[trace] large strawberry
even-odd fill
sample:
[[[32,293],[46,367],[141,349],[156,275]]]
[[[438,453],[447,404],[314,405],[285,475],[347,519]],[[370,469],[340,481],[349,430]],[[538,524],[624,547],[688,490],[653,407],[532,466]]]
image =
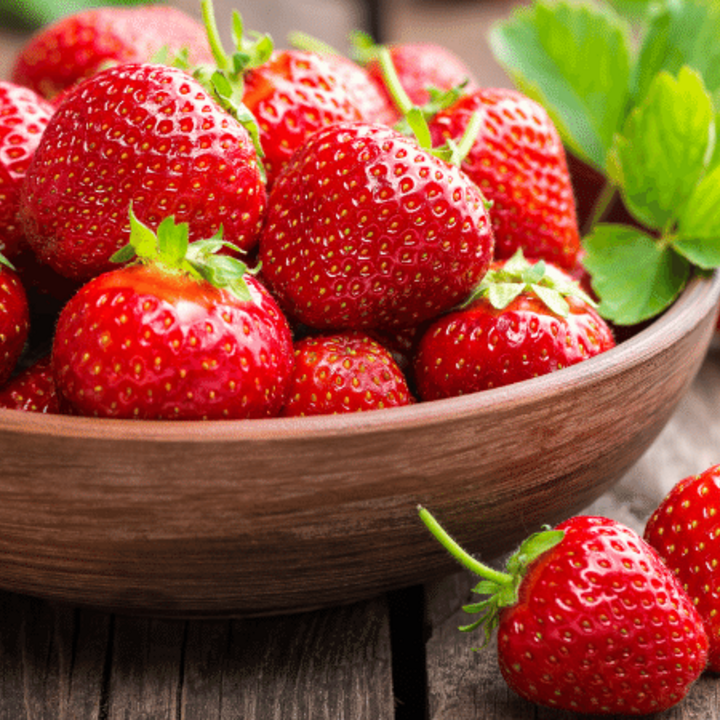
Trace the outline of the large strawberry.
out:
[[[649,519],[644,534],[646,541],[653,546],[663,560],[675,573],[702,617],[710,640],[709,669],[720,673],[720,552],[717,547],[720,534],[720,465],[714,465],[698,475],[686,477],[675,485]]]
[[[418,393],[423,400],[432,400],[485,390],[533,378],[581,362],[615,346],[612,330],[593,308],[594,303],[568,275],[544,262],[531,264],[519,253],[510,260],[496,265],[486,276],[464,306],[438,319],[424,332],[415,355],[414,367]]]
[[[25,346],[30,331],[30,315],[26,292],[14,269],[4,257],[0,254],[0,385],[7,381],[15,368]]]
[[[173,215],[178,222],[189,222],[191,240],[213,236],[222,225],[226,240],[249,250],[256,242],[266,204],[266,193],[250,133],[236,120],[227,114],[198,82],[182,70],[155,64],[128,64],[104,70],[83,83],[67,97],[49,122],[24,181],[20,213],[26,236],[38,258],[61,275],[83,281],[111,268],[110,256],[127,242],[129,233],[128,212],[131,202],[137,217],[155,229],[164,217]]]
[[[389,351],[364,333],[358,331],[317,336],[310,336],[296,342],[294,350],[295,363],[287,402],[281,414],[288,416],[330,414],[339,414],[401,406],[411,404],[412,398],[405,378]]]
[[[17,215],[19,206],[20,186],[48,122],[54,111],[52,106],[33,91],[10,82],[0,81],[0,250],[7,259],[13,260],[24,244],[23,235]]]
[[[580,239],[573,191],[564,149],[558,133],[547,113],[539,104],[514,90],[482,88],[465,95],[435,116],[429,124],[434,144],[439,145],[449,140],[459,141],[474,114],[481,112],[482,127],[476,140],[460,166],[493,204],[491,214],[496,240],[496,259],[508,259],[521,247],[527,257],[547,260],[567,270],[575,268],[580,247]]]
[[[292,342],[288,323],[265,288],[234,257],[215,253],[223,243],[217,239],[188,245],[187,224],[175,225],[170,217],[161,223],[157,237],[131,215],[131,246],[120,251],[118,260],[127,261],[136,251],[141,261],[104,274],[86,283],[64,307],[57,322],[52,351],[54,375],[61,408],[74,414],[143,419],[212,419],[262,417],[277,415],[285,401],[292,364]]]
[[[481,613],[480,619],[463,629],[484,628],[486,644],[496,627],[499,667],[508,685],[523,698],[538,704],[577,713],[623,715],[639,715],[660,712],[678,703],[705,668],[709,641],[693,603],[653,549],[632,530],[611,519],[588,516],[572,517],[551,530],[532,535],[508,561],[506,573],[490,568],[466,553],[443,529],[427,510],[420,508],[421,518],[439,541],[462,564],[483,579],[473,590],[488,598],[464,608],[470,613]]]
[[[315,133],[295,156],[270,193],[268,216],[259,242],[264,277],[291,316],[311,327],[359,329],[411,326],[447,310],[465,298],[489,268],[494,242],[483,195],[461,171],[419,146],[417,142],[385,126],[362,123],[342,123]]]
[[[27,42],[18,54],[10,77],[15,83],[28,86],[48,99],[108,65],[134,62],[150,62],[161,49],[167,48],[172,53],[188,49],[190,63],[210,62],[212,58],[203,25],[185,12],[172,6],[148,4],[129,8],[117,7],[94,8],[69,15],[42,29]]]

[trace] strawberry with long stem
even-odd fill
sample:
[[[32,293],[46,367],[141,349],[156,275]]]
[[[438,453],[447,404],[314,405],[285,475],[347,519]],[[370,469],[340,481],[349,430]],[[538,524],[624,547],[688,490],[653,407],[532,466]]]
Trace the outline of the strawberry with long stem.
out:
[[[655,552],[632,530],[615,521],[602,517],[576,516],[528,538],[507,562],[506,572],[496,570],[473,558],[448,534],[427,509],[419,507],[419,516],[435,538],[459,563],[482,579],[473,591],[488,598],[464,607],[467,612],[481,614],[478,620],[461,630],[484,629],[486,645],[496,629],[499,667],[508,685],[526,700],[545,706],[580,713],[638,715],[660,712],[680,702],[707,663],[708,640],[699,614],[671,571],[663,563]]]

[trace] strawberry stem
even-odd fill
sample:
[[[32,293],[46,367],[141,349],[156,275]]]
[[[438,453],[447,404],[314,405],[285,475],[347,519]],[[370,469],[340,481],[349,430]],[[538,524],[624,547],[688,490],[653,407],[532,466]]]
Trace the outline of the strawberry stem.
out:
[[[455,540],[442,528],[429,511],[422,506],[418,506],[419,516],[433,535],[450,554],[461,564],[470,571],[483,578],[503,586],[509,586],[514,582],[510,574],[495,570],[475,559],[459,546]]]
[[[217,65],[218,69],[226,71],[230,70],[230,65],[229,58],[223,46],[217,25],[212,0],[202,0],[201,5],[202,15],[211,51]]]
[[[342,53],[330,45],[315,37],[300,31],[292,31],[288,36],[288,41],[291,46],[299,50],[314,52],[321,55],[342,56]]]
[[[402,116],[406,116],[412,110],[414,106],[402,85],[397,74],[389,49],[384,46],[379,46],[376,55],[383,77],[386,87],[396,107]]]

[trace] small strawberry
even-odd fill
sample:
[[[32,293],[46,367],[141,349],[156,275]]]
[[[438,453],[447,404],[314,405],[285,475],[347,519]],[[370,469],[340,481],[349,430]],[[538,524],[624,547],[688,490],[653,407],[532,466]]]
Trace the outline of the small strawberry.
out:
[[[15,374],[0,390],[0,407],[3,408],[50,414],[56,414],[60,412],[58,400],[53,379],[51,361],[49,355]]]
[[[643,537],[655,549],[666,564],[676,575],[693,602],[703,619],[710,642],[709,669],[720,673],[720,553],[717,548],[720,535],[720,465],[714,465],[698,475],[687,477],[675,485],[649,519]]]
[[[30,318],[28,302],[25,290],[14,269],[4,257],[0,254],[0,385],[4,384],[13,372],[25,346],[30,331]]]
[[[267,218],[261,235],[260,252],[264,277],[292,318],[317,329],[369,329],[413,326],[448,309],[466,297],[488,269],[492,254],[493,238],[482,193],[461,171],[389,127],[363,123],[342,123],[315,133],[293,159],[272,190]]]
[[[585,360],[615,346],[611,329],[594,309],[594,303],[568,275],[542,262],[531,264],[519,253],[510,260],[498,264],[486,276],[464,306],[431,323],[420,340],[414,362],[415,378],[420,398],[430,400],[455,396],[507,385],[549,373]]]
[[[263,417],[277,415],[285,401],[292,364],[292,342],[288,323],[265,288],[232,256],[215,254],[224,243],[217,239],[188,244],[188,224],[175,225],[171,217],[159,224],[157,237],[131,214],[131,244],[118,253],[117,261],[128,261],[136,251],[141,261],[103,274],[84,285],[62,310],[57,323],[51,356],[61,408],[73,414],[146,419],[205,419]]]
[[[358,331],[328,335],[307,337],[295,343],[295,364],[287,402],[282,413],[286,416],[337,414],[409,405],[412,400],[405,378],[388,350],[368,336]]]
[[[546,260],[570,271],[576,264],[581,245],[572,184],[561,139],[546,111],[536,102],[513,90],[482,88],[463,96],[449,107],[439,111],[429,123],[434,145],[440,145],[448,140],[459,141],[474,114],[482,112],[482,128],[464,160],[461,167],[492,203],[491,216],[496,242],[495,259],[508,259],[520,248],[528,258]]]
[[[165,5],[148,4],[134,7],[103,7],[84,10],[62,18],[34,35],[20,51],[11,72],[12,82],[29,87],[46,98],[51,98],[61,91],[90,76],[111,64],[150,62],[162,48],[167,48],[172,54],[186,48],[189,52],[189,61],[193,64],[212,61],[203,25],[180,9]]]
[[[10,82],[0,81],[0,251],[9,260],[13,260],[25,244],[18,217],[20,186],[47,124],[54,111],[53,107],[33,91]]]
[[[431,99],[430,88],[447,91],[462,84],[468,92],[477,86],[477,80],[467,64],[454,53],[444,46],[433,43],[397,43],[385,46],[374,44],[373,40],[362,33],[355,33],[353,39],[355,57],[366,69],[369,75],[381,86],[385,87],[385,74],[377,56],[383,51],[387,51],[401,85],[412,103],[417,106],[426,105]],[[385,88],[388,99],[392,102],[392,93]]]
[[[131,203],[138,218],[155,229],[167,215],[189,224],[191,240],[213,236],[222,225],[225,239],[243,249],[250,249],[256,242],[266,204],[266,193],[250,133],[216,103],[199,82],[180,69],[152,64],[127,64],[99,72],[70,94],[51,118],[24,179],[19,213],[28,241],[38,258],[61,275],[74,280],[86,280],[113,267],[109,257],[127,242],[129,233],[128,212]]]
[[[463,566],[483,578],[473,591],[489,598],[463,608],[469,613],[482,613],[480,619],[461,630],[484,629],[486,645],[496,627],[499,668],[509,687],[524,698],[536,704],[577,713],[637,715],[661,712],[677,704],[706,667],[708,641],[700,616],[675,577],[650,546],[633,531],[615,521],[598,517],[572,517],[553,529],[532,535],[508,561],[506,573],[494,570],[467,554],[443,529],[427,510],[420,508],[420,517],[437,539]]]

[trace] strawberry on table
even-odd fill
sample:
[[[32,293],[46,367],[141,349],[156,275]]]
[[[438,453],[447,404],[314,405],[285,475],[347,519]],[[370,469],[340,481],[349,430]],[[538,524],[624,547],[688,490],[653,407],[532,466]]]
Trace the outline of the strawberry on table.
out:
[[[420,340],[414,361],[414,370],[418,393],[423,400],[432,400],[490,389],[533,378],[576,364],[615,346],[612,330],[593,308],[595,304],[567,274],[542,261],[532,264],[519,252],[507,262],[495,264],[463,306],[431,323]]]
[[[28,301],[24,287],[13,268],[4,256],[0,255],[0,385],[6,382],[15,368],[24,348],[30,329],[30,317]]]
[[[157,237],[131,214],[131,244],[119,252],[118,260],[127,262],[136,252],[140,261],[103,274],[84,285],[64,307],[57,322],[52,351],[54,375],[61,408],[73,414],[123,418],[180,420],[265,417],[277,415],[285,401],[293,361],[291,333],[287,321],[267,291],[236,257],[216,253],[225,244],[217,238],[188,244],[188,227],[169,218],[159,225]]]
[[[643,537],[653,547],[676,576],[693,601],[703,619],[710,642],[709,669],[720,673],[720,552],[717,547],[720,534],[720,465],[714,465],[697,475],[686,477],[675,485],[649,519]]]
[[[412,399],[405,377],[388,350],[363,332],[351,332],[307,337],[297,342],[294,349],[295,363],[287,402],[281,414],[287,416],[337,414],[409,405]]]
[[[308,326],[320,329],[366,329],[410,327],[447,310],[466,297],[489,268],[493,249],[493,237],[483,195],[457,167],[443,161],[411,139],[386,126],[359,122],[338,124],[315,133],[294,157],[271,191],[267,216],[259,243],[264,277],[290,316]]]
[[[126,243],[129,235],[128,212],[131,203],[138,218],[154,228],[168,215],[189,224],[191,240],[213,236],[222,225],[225,239],[247,251],[255,246],[267,199],[254,145],[247,130],[217,104],[199,82],[180,69],[154,64],[126,64],[99,72],[70,94],[51,118],[25,177],[20,203],[20,216],[27,239],[38,258],[64,277],[83,281],[111,268],[110,256]]]
[[[60,412],[52,371],[51,357],[46,356],[20,371],[8,380],[6,384],[0,388],[0,407],[38,413],[56,414]]]
[[[25,244],[18,217],[20,187],[47,124],[54,111],[50,104],[30,89],[5,81],[0,81],[0,252],[12,262]]]
[[[187,49],[191,64],[210,62],[212,58],[203,25],[197,20],[181,10],[167,5],[148,4],[134,7],[100,7],[73,13],[38,31],[19,52],[11,73],[11,78],[15,83],[29,87],[48,99],[108,65],[135,62],[150,62],[161,49],[166,48],[172,53]]]
[[[709,642],[697,610],[674,575],[647,543],[628,527],[610,519],[591,516],[576,516],[528,538],[508,561],[506,573],[492,569],[469,555],[451,538],[426,509],[420,507],[420,517],[435,537],[463,566],[483,578],[473,591],[488,598],[464,608],[469,613],[480,613],[480,619],[461,630],[484,629],[486,644],[495,628],[500,669],[509,687],[530,702],[557,709],[597,715],[640,715],[660,712],[678,704],[705,668]]]
[[[528,258],[547,260],[567,270],[575,268],[580,247],[580,241],[573,188],[561,139],[552,121],[542,106],[515,90],[482,88],[464,95],[453,104],[437,113],[430,122],[433,144],[438,145],[450,139],[456,141],[462,137],[471,118],[478,112],[482,112],[482,130],[460,166],[492,202],[491,216],[496,240],[495,259],[508,259],[520,248]]]

